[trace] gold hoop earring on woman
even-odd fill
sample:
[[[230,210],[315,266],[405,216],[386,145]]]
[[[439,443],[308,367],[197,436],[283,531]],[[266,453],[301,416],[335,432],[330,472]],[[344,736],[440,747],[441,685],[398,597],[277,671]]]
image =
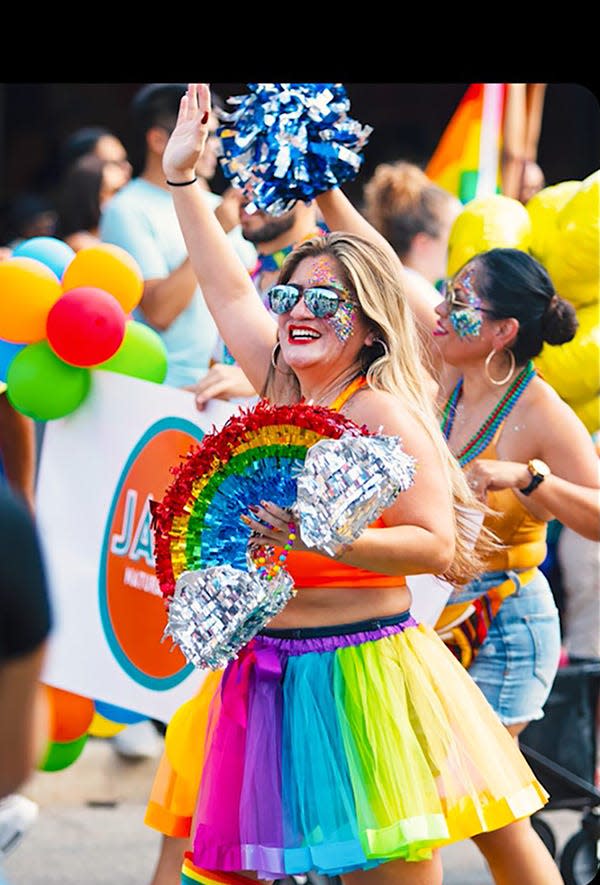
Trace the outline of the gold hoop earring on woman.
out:
[[[510,362],[510,367],[508,372],[504,378],[500,379],[494,379],[490,373],[490,365],[494,357],[500,351],[493,350],[489,353],[485,361],[485,373],[487,378],[493,385],[500,386],[504,385],[512,378],[516,365],[516,360],[514,354],[511,350],[504,348],[503,352],[509,356]]]
[[[277,362],[278,355],[281,348],[280,342],[278,340],[272,349],[271,356],[271,364],[274,369],[282,374],[287,375],[293,374],[294,373],[284,371],[278,367]]]

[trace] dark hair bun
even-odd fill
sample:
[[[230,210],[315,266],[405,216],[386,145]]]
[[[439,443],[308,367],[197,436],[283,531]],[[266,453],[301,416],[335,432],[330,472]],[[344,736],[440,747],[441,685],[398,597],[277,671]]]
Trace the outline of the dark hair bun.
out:
[[[541,319],[543,339],[551,345],[559,345],[572,340],[576,334],[579,324],[575,309],[572,304],[556,294],[549,303],[548,307]]]

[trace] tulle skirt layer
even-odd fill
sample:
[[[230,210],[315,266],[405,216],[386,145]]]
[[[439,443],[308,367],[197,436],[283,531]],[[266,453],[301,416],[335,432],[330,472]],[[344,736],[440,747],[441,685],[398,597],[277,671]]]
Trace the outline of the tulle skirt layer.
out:
[[[433,630],[405,615],[334,630],[269,631],[256,637],[215,681],[184,707],[169,725],[166,744],[170,766],[191,784],[200,782],[193,826],[193,860],[199,866],[216,870],[255,870],[266,879],[313,870],[330,876],[400,858],[411,862],[429,858],[434,848],[506,825],[543,807],[548,796],[475,684]]]

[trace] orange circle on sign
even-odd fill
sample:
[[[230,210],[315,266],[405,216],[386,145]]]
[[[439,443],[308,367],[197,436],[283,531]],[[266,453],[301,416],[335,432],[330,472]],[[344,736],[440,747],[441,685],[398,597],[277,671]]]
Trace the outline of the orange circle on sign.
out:
[[[188,425],[193,432],[202,433],[190,423],[174,419],[165,419],[149,430],[131,455],[114,498],[105,539],[100,587],[102,620],[111,649],[123,667],[137,680],[150,687],[157,688],[156,682],[169,682],[189,666],[181,651],[168,640],[161,642],[167,622],[167,610],[155,573],[150,501],[161,499],[172,480],[171,469],[199,438],[180,428],[166,425],[175,423]]]

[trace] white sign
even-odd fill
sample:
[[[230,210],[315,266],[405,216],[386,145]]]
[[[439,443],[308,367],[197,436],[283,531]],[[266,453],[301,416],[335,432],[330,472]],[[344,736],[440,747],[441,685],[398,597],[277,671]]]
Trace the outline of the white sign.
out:
[[[92,388],[84,403],[69,416],[46,424],[42,446],[37,487],[37,519],[49,575],[54,622],[43,678],[45,683],[167,722],[178,707],[194,694],[206,674],[193,669],[169,640],[161,642],[167,615],[154,571],[150,499],[159,500],[173,477],[170,470],[207,431],[221,427],[238,406],[213,399],[202,412],[196,409],[192,393],[114,373],[98,371],[93,373]]]

